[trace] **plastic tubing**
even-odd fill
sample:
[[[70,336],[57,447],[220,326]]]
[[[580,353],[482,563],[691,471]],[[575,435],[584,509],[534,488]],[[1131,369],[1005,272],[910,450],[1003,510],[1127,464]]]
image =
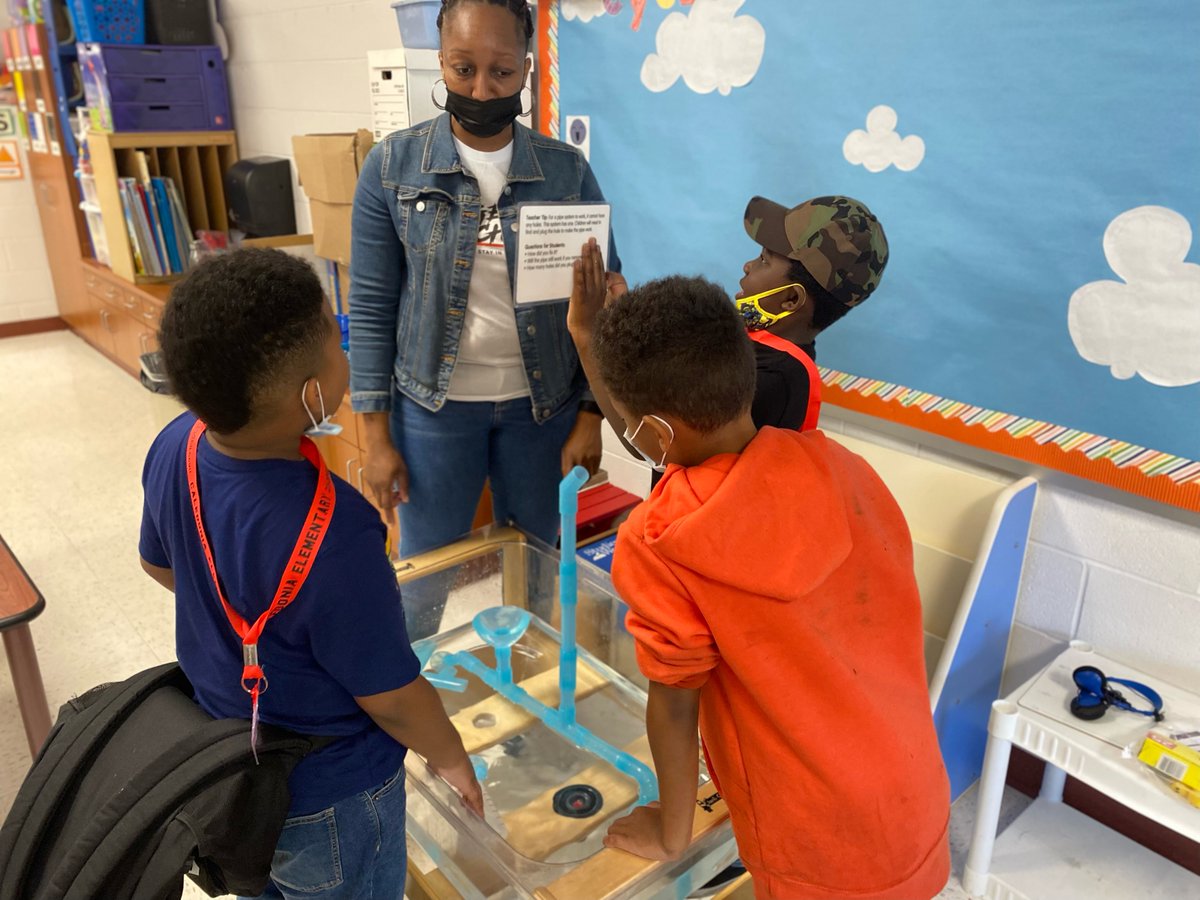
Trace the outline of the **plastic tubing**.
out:
[[[577,465],[561,480],[559,494],[559,509],[561,518],[560,559],[560,583],[561,637],[559,671],[560,702],[559,708],[563,723],[568,726],[574,724],[577,677],[576,619],[577,596],[576,519],[578,507],[578,491],[589,478],[587,470]]]
[[[480,679],[497,693],[541,720],[546,726],[584,750],[603,760],[638,784],[638,804],[643,805],[658,799],[658,787],[656,777],[650,768],[631,754],[617,749],[575,721],[566,722],[561,713],[538,700],[518,685],[501,679],[498,673],[468,651],[458,651],[441,659],[438,665],[444,676],[455,677],[446,670],[452,667],[461,668]]]

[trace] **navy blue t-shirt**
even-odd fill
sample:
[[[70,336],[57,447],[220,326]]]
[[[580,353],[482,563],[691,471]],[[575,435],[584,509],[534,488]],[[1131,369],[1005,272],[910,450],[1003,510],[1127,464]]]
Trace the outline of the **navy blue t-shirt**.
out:
[[[292,604],[268,621],[259,644],[259,659],[269,683],[259,700],[260,719],[301,733],[346,736],[302,760],[290,778],[292,816],[319,811],[398,772],[406,749],[381,730],[353,699],[403,687],[419,676],[419,666],[408,639],[396,577],[385,551],[385,530],[376,510],[357,491],[335,475],[336,510],[306,582]],[[177,655],[203,709],[215,718],[250,718],[250,696],[241,688],[242,647],[218,599],[196,531],[188,490],[185,465],[186,442],[196,417],[186,412],[163,429],[149,450],[143,474],[144,504],[139,551],[148,563],[174,571]],[[312,502],[318,473],[308,460],[243,460],[227,457],[201,438],[198,449],[198,478],[205,526],[223,588],[230,604],[251,624],[270,605]]]

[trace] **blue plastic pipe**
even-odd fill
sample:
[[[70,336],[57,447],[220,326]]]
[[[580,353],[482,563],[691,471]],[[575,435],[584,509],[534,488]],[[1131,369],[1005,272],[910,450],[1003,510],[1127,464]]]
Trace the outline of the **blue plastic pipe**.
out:
[[[576,617],[577,600],[576,523],[579,490],[589,477],[586,469],[577,465],[561,481],[559,495],[559,509],[561,518],[560,559],[560,579],[561,641],[559,671],[560,702],[559,709],[562,723],[568,727],[574,724],[577,678]]]
[[[464,670],[477,678],[497,693],[543,722],[552,731],[566,738],[575,745],[599,758],[630,778],[638,785],[638,804],[643,805],[658,799],[658,784],[653,771],[645,764],[627,752],[616,748],[577,722],[564,723],[561,710],[554,710],[531,695],[518,684],[503,681],[497,672],[468,651],[457,651],[439,660],[435,657],[430,663],[438,669],[440,676],[461,682],[456,670]]]
[[[466,682],[456,672],[461,669],[477,677],[497,693],[538,718],[551,730],[570,740],[577,746],[605,761],[637,783],[639,791],[638,804],[642,805],[658,799],[658,785],[653,771],[634,756],[607,743],[576,721],[577,662],[576,621],[577,598],[576,523],[579,490],[589,477],[584,467],[574,467],[560,483],[559,504],[561,519],[560,585],[561,637],[559,665],[560,706],[556,711],[535,698],[513,681],[507,652],[502,657],[500,644],[486,635],[486,612],[475,617],[475,630],[497,650],[497,667],[494,671],[468,651],[431,655],[432,643],[417,650],[422,663],[428,662],[427,679],[436,686],[458,691],[465,690]],[[503,648],[508,652],[511,642]]]

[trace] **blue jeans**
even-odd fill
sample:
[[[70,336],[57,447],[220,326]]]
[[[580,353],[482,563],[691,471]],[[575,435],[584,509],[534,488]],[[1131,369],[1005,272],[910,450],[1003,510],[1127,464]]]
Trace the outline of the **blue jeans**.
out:
[[[435,414],[397,392],[393,398],[392,440],[408,466],[410,502],[399,505],[400,553],[406,558],[444,545],[469,533],[485,481],[490,481],[495,522],[514,525],[554,546],[559,532],[558,487],[561,480],[561,451],[577,417],[578,403],[572,402],[542,424],[535,423],[529,397],[503,402],[448,402]],[[437,633],[453,577],[453,571],[411,584],[402,589],[409,637],[415,640]]]
[[[290,818],[285,821],[273,859],[270,885],[256,900],[402,900],[406,881],[405,798],[404,771],[402,766],[398,773],[371,790],[355,794],[318,813]]]

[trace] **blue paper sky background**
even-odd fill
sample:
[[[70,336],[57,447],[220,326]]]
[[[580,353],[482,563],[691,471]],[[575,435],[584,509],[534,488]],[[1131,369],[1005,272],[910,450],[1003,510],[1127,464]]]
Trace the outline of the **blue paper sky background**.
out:
[[[727,95],[694,93],[680,81],[663,93],[652,93],[640,82],[641,61],[655,49],[655,33],[668,12],[649,2],[640,32],[630,31],[630,9],[586,23],[563,20],[560,35],[563,115],[590,115],[592,163],[614,208],[614,225],[626,272],[634,282],[673,272],[703,273],[734,292],[743,262],[758,252],[741,227],[748,197],[758,193],[789,205],[819,194],[844,193],[865,201],[884,223],[893,253],[879,292],[817,341],[821,364],[1187,456],[1200,458],[1200,384],[1164,389],[1136,377],[1125,382],[1078,356],[1066,324],[1070,294],[1087,282],[1115,278],[1100,246],[1104,230],[1116,215],[1143,204],[1169,206],[1200,230],[1200,3],[1078,0],[1000,4],[946,0],[874,0],[852,4],[748,0],[739,13],[756,17],[767,31],[763,62],[752,83]],[[925,159],[916,170],[873,173],[845,161],[841,143],[879,103],[897,110],[899,135],[918,134],[926,143]],[[1196,235],[1187,261],[1200,261]]]

